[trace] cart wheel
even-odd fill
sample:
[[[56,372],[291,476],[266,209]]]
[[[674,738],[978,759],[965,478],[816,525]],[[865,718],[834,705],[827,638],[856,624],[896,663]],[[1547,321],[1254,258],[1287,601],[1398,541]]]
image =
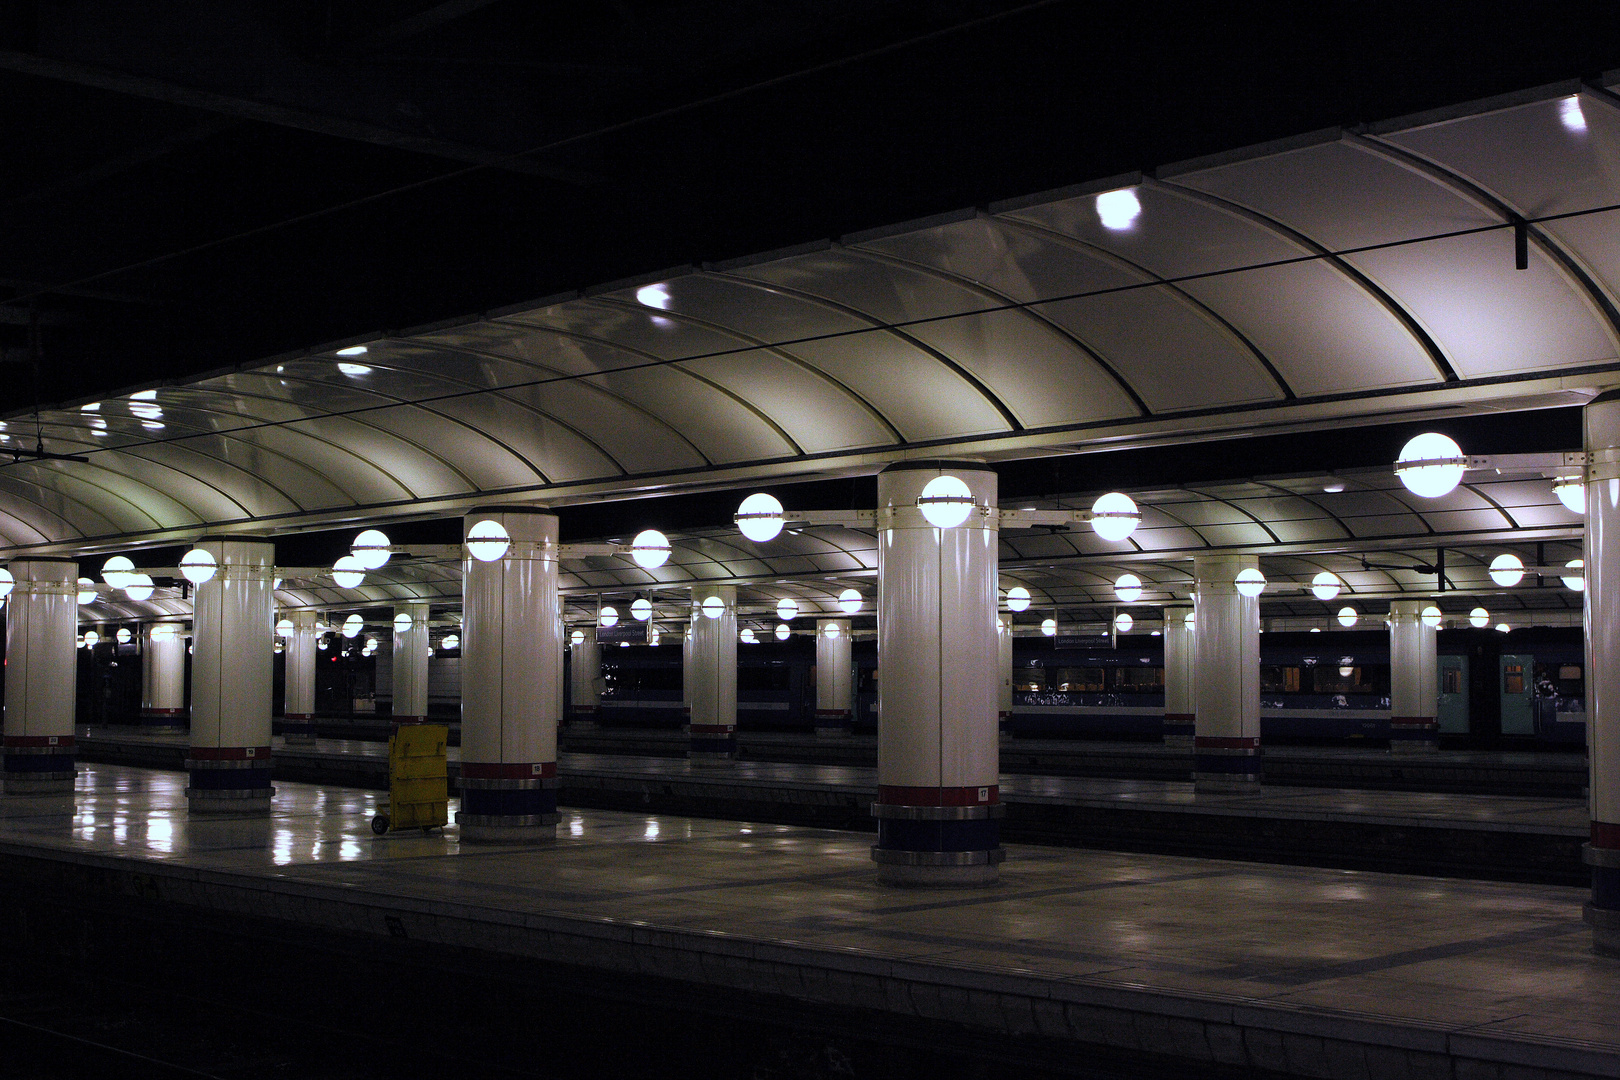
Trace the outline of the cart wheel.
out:
[[[372,831],[377,835],[383,835],[388,831],[390,823],[388,816],[385,814],[379,814],[374,816],[371,822]]]

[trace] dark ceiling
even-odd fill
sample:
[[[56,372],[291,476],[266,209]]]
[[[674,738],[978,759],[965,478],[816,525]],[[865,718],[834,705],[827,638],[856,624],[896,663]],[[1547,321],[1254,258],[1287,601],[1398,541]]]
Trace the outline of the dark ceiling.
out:
[[[571,6],[514,0],[11,0],[0,9],[0,338],[9,377],[0,381],[0,413],[29,407],[29,343],[37,326],[39,399],[58,402],[226,366],[367,331],[411,326],[685,263],[719,260],[1335,125],[1374,120],[1620,66],[1620,4],[1359,3],[1186,5],[966,0],[616,0]]]

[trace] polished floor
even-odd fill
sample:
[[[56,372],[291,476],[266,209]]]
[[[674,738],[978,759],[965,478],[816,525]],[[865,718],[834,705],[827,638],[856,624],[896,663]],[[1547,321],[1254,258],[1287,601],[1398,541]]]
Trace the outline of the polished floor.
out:
[[[1355,820],[1381,824],[1466,823],[1470,828],[1585,836],[1590,828],[1584,800],[1543,796],[1513,796],[1327,787],[1265,786],[1257,794],[1195,794],[1191,782],[1046,776],[1008,773],[1000,777],[1002,798],[1007,801],[1138,807],[1145,809],[1298,819]],[[680,758],[566,752],[559,755],[559,772],[644,778],[687,777],[775,789],[851,788],[876,793],[876,769],[859,766],[799,764],[750,760],[697,765]],[[286,747],[277,736],[277,753],[386,759],[386,744],[371,741],[321,739],[313,746]],[[128,728],[79,728],[81,738],[185,746],[183,734],[145,735]],[[448,748],[451,762],[459,761],[459,747]]]
[[[1251,1003],[1611,1054],[1620,1066],[1620,961],[1593,956],[1580,912],[1585,890],[1013,845],[999,886],[973,891],[884,889],[876,884],[865,835],[788,827],[599,811],[565,812],[553,846],[460,848],[455,829],[374,838],[368,825],[385,794],[280,782],[272,817],[254,821],[191,819],[185,812],[184,775],[124,767],[83,765],[75,799],[0,798],[0,848],[143,860],[426,901],[453,901],[501,911],[679,928],[715,935],[1137,991]]]

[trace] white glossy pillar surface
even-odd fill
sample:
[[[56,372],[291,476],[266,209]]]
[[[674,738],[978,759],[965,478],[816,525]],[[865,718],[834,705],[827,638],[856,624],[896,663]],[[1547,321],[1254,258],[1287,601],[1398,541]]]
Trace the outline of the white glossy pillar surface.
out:
[[[183,627],[175,623],[147,624],[142,631],[142,701],[139,724],[145,729],[182,728],[186,725],[185,691],[185,640]]]
[[[1001,732],[1010,732],[1013,707],[1013,677],[1014,625],[1011,613],[997,618],[998,666],[999,677],[998,686],[998,727]]]
[[[683,727],[688,733],[692,715],[692,697],[694,681],[693,668],[693,635],[691,623],[688,623],[681,636],[682,658],[682,695]]]
[[[1396,753],[1430,751],[1438,749],[1438,684],[1437,629],[1424,623],[1420,613],[1428,603],[1422,600],[1397,600],[1390,604],[1390,649],[1391,693],[1390,750]]]
[[[194,546],[212,553],[218,568],[212,578],[195,586],[192,673],[192,717],[187,765],[191,780],[186,792],[192,813],[268,814],[273,790],[270,783],[274,644],[274,544],[259,538],[205,537]]]
[[[849,619],[817,619],[816,626],[816,699],[814,723],[816,734],[821,737],[843,737],[850,734],[853,721],[853,693],[851,667],[852,624]]]
[[[318,613],[312,610],[295,610],[288,616],[293,625],[292,633],[284,639],[284,691],[282,732],[286,742],[307,744],[314,742],[315,694]]]
[[[558,519],[553,514],[535,509],[502,507],[474,511],[465,517],[466,530],[487,519],[501,524],[511,539],[505,556],[489,563],[464,555],[462,651],[462,744],[460,834],[464,841],[553,838],[556,819],[556,753],[562,681],[561,613],[557,574]]]
[[[75,721],[77,670],[75,642],[77,631],[77,565],[69,559],[19,559],[8,564],[16,584],[7,603],[3,737],[5,792],[11,795],[73,793],[75,772]]]
[[[410,617],[410,626],[402,631],[395,622],[392,647],[392,708],[394,723],[426,723],[428,718],[428,671],[430,640],[430,608],[426,602],[395,603],[393,610],[396,621],[402,614]]]
[[[1620,957],[1620,392],[1610,391],[1593,400],[1585,407],[1586,493],[1585,566],[1586,706],[1589,771],[1590,841],[1583,850],[1593,873],[1592,896],[1584,914],[1592,928],[1597,952]]]
[[[737,710],[737,663],[738,635],[735,587],[722,585],[693,586],[690,633],[691,673],[691,699],[689,758],[696,761],[728,760],[734,757]],[[704,604],[717,599],[721,606],[719,615],[713,618],[704,613]]]
[[[888,467],[878,476],[878,666],[881,671],[877,818],[880,832],[872,853],[882,882],[893,884],[983,884],[994,880],[1004,852],[999,843],[998,640],[997,474],[981,464],[960,462],[907,462]],[[947,473],[966,483],[976,504],[964,523],[945,529],[930,524],[917,507],[917,499],[930,480]]]
[[[1195,615],[1192,605],[1165,607],[1163,611],[1163,628],[1165,713],[1163,724],[1164,742],[1166,746],[1191,749],[1194,743],[1195,729],[1195,681],[1196,617],[1190,626],[1187,617]]]
[[[1196,602],[1194,783],[1197,791],[1249,790],[1257,786],[1261,780],[1259,688],[1259,598],[1240,595],[1234,582],[1239,571],[1258,568],[1255,556],[1212,555],[1195,557]]]
[[[573,725],[583,729],[595,727],[597,723],[602,683],[600,646],[597,639],[597,626],[591,625],[577,628],[583,636],[581,642],[570,644],[569,683]]]

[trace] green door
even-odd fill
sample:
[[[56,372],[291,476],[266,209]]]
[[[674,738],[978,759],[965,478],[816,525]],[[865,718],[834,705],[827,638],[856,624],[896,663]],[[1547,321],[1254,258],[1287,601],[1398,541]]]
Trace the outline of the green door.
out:
[[[1455,734],[1468,735],[1469,729],[1468,657],[1461,655],[1441,655],[1439,659],[1440,691],[1438,702],[1438,714],[1439,731],[1444,734]]]
[[[1501,729],[1503,735],[1534,735],[1533,696],[1533,657],[1526,655],[1502,655],[1500,659]]]

